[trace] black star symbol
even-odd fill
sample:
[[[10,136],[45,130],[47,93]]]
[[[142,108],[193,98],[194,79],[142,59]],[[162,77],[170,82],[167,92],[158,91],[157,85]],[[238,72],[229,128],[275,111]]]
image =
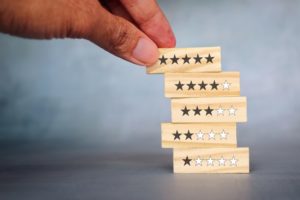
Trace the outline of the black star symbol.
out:
[[[192,159],[189,159],[187,155],[185,159],[181,159],[184,161],[184,166],[187,165],[191,166],[190,165],[190,163]]]
[[[189,84],[187,84],[188,86],[188,90],[192,89],[193,90],[194,90],[194,86],[197,84],[194,84],[191,80]]]
[[[198,56],[200,55],[198,53],[196,57],[194,57],[195,63],[195,64],[199,62],[200,64],[201,62],[202,57]]]
[[[178,88],[175,90],[180,90],[178,89],[183,90],[183,88],[182,88],[184,84],[182,84],[179,80],[178,84],[176,84],[174,85]]]
[[[204,89],[205,91],[206,89],[207,84],[205,84],[203,80],[200,85],[199,83],[198,85],[200,86],[200,90]]]
[[[185,108],[180,110],[183,112],[183,116],[186,115],[190,116],[189,115],[189,113],[190,109],[187,109],[186,105]]]
[[[213,63],[214,56],[213,58],[209,53],[208,57],[205,57],[207,61],[206,63],[210,63],[208,62]]]
[[[200,115],[200,113],[202,109],[199,109],[197,105],[196,109],[193,109],[194,113],[194,115]]]
[[[180,139],[180,137],[181,133],[178,133],[177,129],[176,132],[177,133],[173,133],[174,137],[174,140],[178,139],[179,141]]]
[[[185,57],[181,58],[184,60],[183,64],[186,63],[190,64],[189,63],[190,57],[186,56],[188,55],[186,53]]]
[[[205,109],[206,113],[206,115],[212,115],[213,108],[212,110],[210,107],[209,105],[207,109]]]
[[[162,64],[168,64],[166,62],[168,58],[165,58],[164,55],[160,58],[159,57],[160,62],[160,66]]]
[[[215,79],[214,82],[211,84],[210,84],[212,88],[211,89],[211,90],[215,89],[218,90],[218,88],[217,88],[219,84],[215,82]]]
[[[179,58],[177,58],[174,54],[173,58],[169,58],[172,60],[172,64],[176,63],[177,65],[178,63]]]
[[[189,129],[187,133],[185,133],[186,139],[187,140],[188,139],[192,140],[192,137],[193,133],[190,133]]]

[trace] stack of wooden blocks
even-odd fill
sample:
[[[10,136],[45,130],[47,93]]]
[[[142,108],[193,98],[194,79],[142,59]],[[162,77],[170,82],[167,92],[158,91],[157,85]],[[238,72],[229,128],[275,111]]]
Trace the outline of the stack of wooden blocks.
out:
[[[161,127],[162,135],[162,148],[173,148],[173,167],[174,173],[249,173],[249,148],[237,148],[237,141],[236,122],[247,122],[247,106],[246,97],[240,97],[240,76],[239,72],[221,72],[221,56],[220,47],[210,47],[208,48],[171,48],[159,49],[160,56],[157,62],[153,65],[147,68],[147,73],[164,73],[165,77],[165,96],[171,99],[171,107],[172,123],[162,123]]]

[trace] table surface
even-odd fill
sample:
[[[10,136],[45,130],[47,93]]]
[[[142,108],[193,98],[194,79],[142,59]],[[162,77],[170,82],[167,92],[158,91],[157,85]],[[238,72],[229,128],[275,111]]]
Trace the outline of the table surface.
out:
[[[300,149],[298,143],[291,140],[280,144],[275,142],[269,143],[267,149],[263,143],[251,147],[251,174],[172,174],[172,150],[146,151],[131,149],[128,144],[114,149],[105,147],[99,148],[92,146],[80,146],[64,144],[56,145],[48,142],[36,144],[17,145],[6,142],[1,145],[0,180],[0,199],[78,199],[182,199],[186,198],[193,199],[207,198],[212,199],[299,199],[300,191],[300,165],[298,153]]]

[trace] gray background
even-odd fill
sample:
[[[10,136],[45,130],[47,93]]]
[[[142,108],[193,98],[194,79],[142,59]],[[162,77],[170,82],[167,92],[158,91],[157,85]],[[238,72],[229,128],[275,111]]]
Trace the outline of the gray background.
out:
[[[62,40],[40,41],[23,39],[0,34],[0,199],[142,199],[181,199],[185,198],[234,199],[300,199],[300,163],[299,159],[300,125],[300,81],[299,77],[300,29],[298,20],[300,16],[300,1],[159,1],[175,32],[178,47],[222,46],[222,67],[224,71],[241,71],[241,94],[248,97],[248,123],[238,125],[238,146],[250,146],[251,156],[251,173],[247,175],[172,175],[172,151],[160,148],[160,122],[170,122],[170,102],[164,96],[162,75],[147,75],[144,68],[133,65],[111,55],[85,40]]]

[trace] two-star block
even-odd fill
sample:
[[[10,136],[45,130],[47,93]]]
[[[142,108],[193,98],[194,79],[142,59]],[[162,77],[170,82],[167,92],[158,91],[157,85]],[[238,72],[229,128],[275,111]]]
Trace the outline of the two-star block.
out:
[[[223,147],[237,147],[236,130],[236,123],[161,123],[162,143],[162,148],[200,148]]]

